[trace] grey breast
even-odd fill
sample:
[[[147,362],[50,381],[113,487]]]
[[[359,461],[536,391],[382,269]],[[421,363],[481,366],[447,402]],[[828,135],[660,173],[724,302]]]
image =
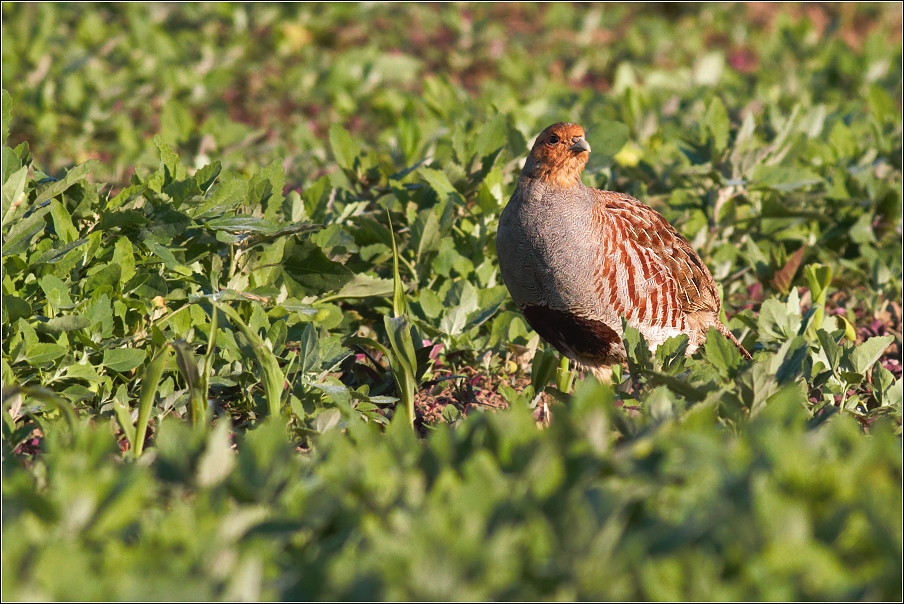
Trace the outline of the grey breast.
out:
[[[514,300],[519,306],[540,304],[563,310],[589,310],[595,306],[591,281],[595,272],[593,266],[600,243],[598,234],[594,232],[592,207],[594,200],[590,190],[583,186],[566,189],[535,182],[522,185],[502,213],[496,241],[502,277]]]

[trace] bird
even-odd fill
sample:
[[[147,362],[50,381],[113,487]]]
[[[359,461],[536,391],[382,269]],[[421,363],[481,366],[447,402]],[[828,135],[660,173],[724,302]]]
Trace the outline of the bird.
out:
[[[746,360],[751,356],[719,318],[721,303],[712,274],[686,239],[659,213],[630,195],[587,187],[580,180],[591,150],[583,128],[576,123],[560,122],[548,126],[535,140],[509,201],[501,213],[495,240],[501,276],[515,303],[530,326],[561,353],[605,382],[611,382],[611,365],[626,362],[622,320],[641,332],[652,351],[672,336],[688,335],[688,356],[704,343],[711,325],[735,345]]]

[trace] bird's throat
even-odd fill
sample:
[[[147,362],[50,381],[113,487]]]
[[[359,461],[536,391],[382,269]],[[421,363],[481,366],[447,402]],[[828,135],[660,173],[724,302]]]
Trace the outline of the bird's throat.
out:
[[[547,161],[542,163],[533,161],[530,157],[523,170],[522,175],[534,180],[553,185],[560,188],[569,188],[581,184],[580,176],[587,161],[581,161],[577,158],[569,158],[565,161],[559,162],[553,162]]]

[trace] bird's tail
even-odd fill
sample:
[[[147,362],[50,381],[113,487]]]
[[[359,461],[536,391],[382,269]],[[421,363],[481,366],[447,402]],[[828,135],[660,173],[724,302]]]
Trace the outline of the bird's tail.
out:
[[[716,324],[717,329],[730,341],[737,346],[741,353],[744,358],[748,360],[752,359],[751,355],[743,346],[740,342],[725,325],[718,321]]]

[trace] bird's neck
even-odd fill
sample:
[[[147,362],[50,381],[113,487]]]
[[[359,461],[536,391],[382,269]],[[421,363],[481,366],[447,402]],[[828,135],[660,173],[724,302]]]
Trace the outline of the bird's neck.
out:
[[[532,157],[528,157],[520,177],[564,189],[583,185],[580,176],[584,166],[582,162],[544,163],[536,162]]]

